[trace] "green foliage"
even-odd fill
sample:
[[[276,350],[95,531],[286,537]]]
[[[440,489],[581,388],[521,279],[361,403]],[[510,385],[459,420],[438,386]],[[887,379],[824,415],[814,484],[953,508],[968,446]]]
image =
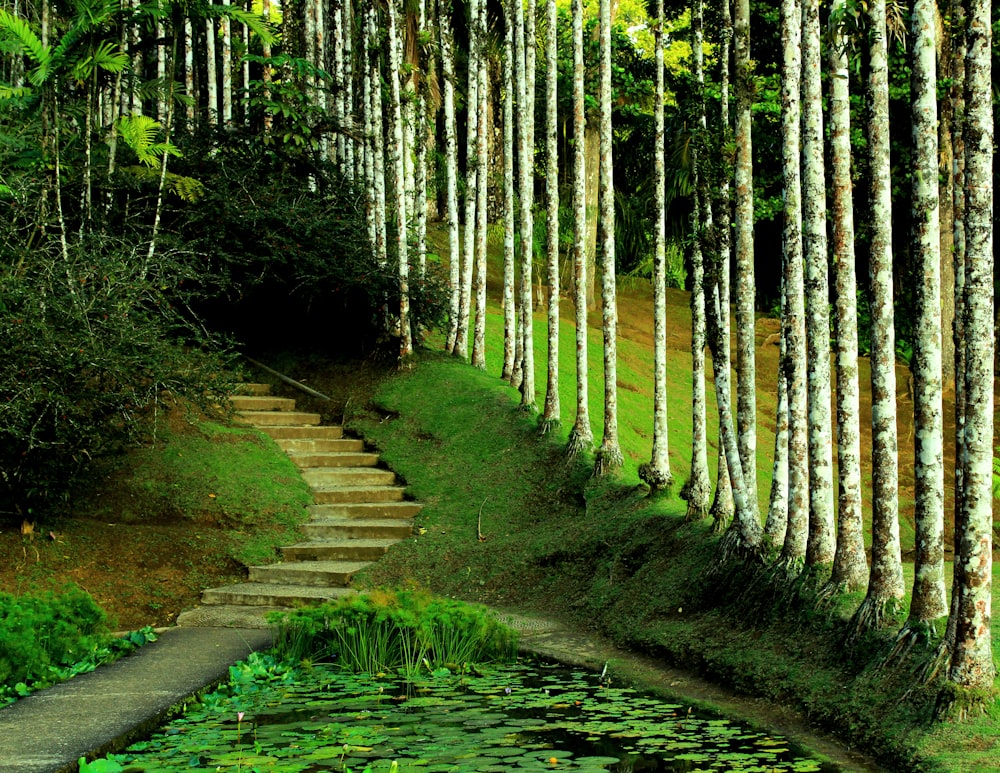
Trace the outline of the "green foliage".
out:
[[[369,352],[378,347],[394,348],[400,296],[397,264],[393,258],[380,266],[369,241],[361,192],[323,163],[277,147],[264,147],[247,136],[194,136],[185,147],[187,157],[174,164],[177,173],[200,179],[205,191],[195,207],[178,207],[166,215],[165,224],[187,248],[206,257],[201,269],[211,276],[222,276],[227,293],[197,307],[210,323],[258,345],[287,345],[291,337],[301,346],[327,351]],[[409,286],[411,315],[415,331],[431,329],[443,323],[448,307],[446,285],[439,265],[431,264],[424,278],[412,267]],[[350,329],[350,336],[333,333]]]
[[[109,632],[105,613],[85,591],[71,587],[60,593],[48,593],[36,596],[18,596],[0,593],[0,704],[9,703],[34,691],[80,674],[91,671],[99,665],[110,662],[157,638],[149,627],[120,638],[113,638]]]
[[[345,598],[333,604],[286,613],[276,620],[275,650],[284,659],[293,661],[332,658],[344,669],[358,673],[372,673],[398,670],[410,677],[422,668],[461,667],[471,664],[510,660],[517,654],[517,635],[482,608],[416,591],[377,591]]]
[[[0,253],[0,357],[5,363],[0,379],[0,509],[24,513],[63,501],[73,482],[91,459],[117,452],[143,438],[150,429],[150,420],[165,396],[184,397],[210,411],[231,391],[231,381],[223,374],[229,360],[211,352],[212,341],[181,312],[184,299],[178,286],[193,269],[169,253],[152,262],[107,239],[90,239],[70,247],[64,259],[55,243],[30,252]]]

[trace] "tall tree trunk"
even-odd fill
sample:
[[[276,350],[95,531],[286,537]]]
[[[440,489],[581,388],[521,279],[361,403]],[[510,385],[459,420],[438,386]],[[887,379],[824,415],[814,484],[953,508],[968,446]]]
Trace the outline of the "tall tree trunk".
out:
[[[535,23],[535,0],[528,0],[526,9],[521,9],[520,0],[516,0],[520,22],[515,28],[515,45],[518,49],[517,62],[523,62],[520,74],[517,74],[518,110],[519,179],[521,268],[520,281],[520,316],[521,326],[518,338],[521,344],[520,377],[521,406],[526,409],[534,409],[535,401],[533,322],[533,260],[534,146]]]
[[[947,614],[944,580],[943,532],[944,526],[944,484],[940,282],[940,242],[937,129],[936,6],[934,0],[915,0],[912,12],[911,58],[912,122],[915,170],[912,195],[912,254],[920,279],[916,286],[917,318],[913,363],[914,392],[915,498],[915,575],[908,625],[926,623]]]
[[[218,124],[219,110],[218,79],[216,56],[216,36],[215,21],[213,17],[208,17],[205,22],[206,28],[205,32],[206,36],[206,94],[208,103],[206,114],[206,118],[209,126],[214,126]]]
[[[781,85],[783,208],[782,250],[784,307],[782,317],[782,333],[785,343],[785,355],[780,365],[787,383],[788,401],[788,519],[781,556],[782,565],[788,569],[798,567],[805,559],[809,526],[809,474],[805,321],[802,229],[801,169],[800,165],[802,8],[799,0],[781,0],[783,55]]]
[[[964,321],[966,352],[965,391],[965,452],[963,462],[962,532],[956,546],[955,565],[964,567],[962,582],[957,588],[956,639],[946,687],[939,701],[939,714],[966,717],[986,713],[992,701],[995,674],[991,638],[993,400],[994,365],[992,212],[993,124],[991,105],[991,5],[983,0],[970,0],[968,8],[964,141],[966,151],[965,174],[965,298]]]
[[[232,42],[231,21],[228,15],[223,15],[219,21],[222,39],[221,64],[222,118],[223,124],[227,126],[231,125],[233,116],[232,54]],[[231,0],[222,0],[224,7],[228,7]]]
[[[573,144],[572,167],[573,197],[572,201],[574,234],[573,247],[576,354],[576,418],[568,439],[567,454],[572,458],[582,451],[590,451],[594,442],[589,413],[588,339],[587,256],[587,217],[585,147],[586,121],[585,110],[583,35],[583,0],[572,0],[573,78]]]
[[[687,502],[687,518],[700,519],[708,513],[711,495],[711,486],[707,455],[707,414],[705,376],[705,313],[706,295],[704,289],[704,214],[708,207],[706,188],[703,184],[703,175],[699,162],[702,142],[700,138],[705,113],[703,91],[704,85],[703,62],[703,4],[696,0],[692,16],[694,75],[698,94],[695,121],[698,131],[691,146],[691,163],[694,193],[691,219],[693,236],[691,250],[691,280],[692,288],[690,300],[692,327],[692,458],[689,476],[679,495]]]
[[[805,281],[808,405],[809,530],[806,561],[811,566],[832,564],[835,552],[835,520],[833,490],[829,292],[826,191],[824,161],[821,71],[822,65],[818,0],[804,0],[802,18],[803,29],[802,64],[802,140],[803,248],[806,274]]]
[[[602,323],[604,343],[604,424],[602,441],[595,458],[595,475],[601,476],[619,469],[623,463],[623,455],[619,444],[617,414],[617,322],[615,248],[615,212],[613,166],[611,55],[611,0],[600,0],[600,82],[599,90],[601,147],[600,162],[599,218],[600,228],[602,287]]]
[[[838,590],[857,591],[867,586],[868,566],[865,553],[861,487],[860,403],[858,364],[857,293],[854,241],[853,197],[851,169],[850,110],[848,63],[843,30],[833,23],[829,29],[830,105],[829,109],[831,170],[832,255],[835,274],[836,387],[838,485],[838,519],[837,542],[829,592]],[[847,0],[837,0],[840,7]]]
[[[446,219],[448,228],[450,301],[449,310],[449,326],[445,349],[452,352],[456,344],[459,326],[461,281],[460,272],[460,240],[457,189],[457,150],[455,100],[454,40],[452,29],[452,0],[438,0],[438,10],[442,73],[442,92],[444,116],[444,152],[446,187]]]
[[[750,507],[757,519],[755,318],[754,216],[751,123],[751,110],[754,92],[753,65],[750,56],[750,0],[734,0],[734,56],[736,109],[735,124],[735,194],[736,282],[735,317],[737,332],[737,430],[740,454]]]
[[[472,354],[472,363],[475,367],[486,370],[485,337],[486,313],[487,251],[487,165],[488,111],[487,77],[488,59],[485,45],[487,37],[486,21],[487,5],[485,1],[480,3],[477,38],[480,42],[480,50],[477,62],[478,125],[479,129],[476,140],[477,188],[476,220],[475,319]]]
[[[517,328],[515,278],[515,228],[516,224],[514,162],[515,149],[514,136],[514,22],[512,7],[512,0],[508,0],[505,8],[504,25],[504,54],[502,68],[504,87],[503,110],[503,216],[504,229],[503,250],[503,289],[502,302],[504,318],[503,364],[501,378],[508,381],[512,380],[515,364]]]
[[[476,158],[479,111],[478,86],[478,59],[481,53],[479,38],[478,14],[479,0],[469,0],[469,34],[467,88],[466,184],[465,189],[463,246],[458,331],[453,353],[464,360],[468,355],[468,337],[472,297],[472,282],[474,270],[476,241],[475,236],[477,189],[478,184]]]
[[[548,290],[547,307],[547,373],[546,394],[540,427],[544,433],[560,422],[559,377],[559,313],[560,291],[559,260],[559,181],[558,158],[558,108],[557,11],[556,0],[546,0],[546,35],[545,39],[546,73],[545,141],[546,151],[545,193],[546,211],[546,241]]]
[[[381,266],[388,264],[388,244],[386,202],[386,179],[383,122],[383,102],[382,95],[377,18],[376,8],[373,4],[368,10],[369,70],[368,77],[371,103],[372,125],[372,147],[374,187],[375,227],[376,234],[375,247],[377,262]]]
[[[654,57],[656,71],[654,101],[654,180],[655,236],[653,278],[654,352],[654,396],[652,449],[650,462],[639,467],[638,475],[654,493],[668,489],[672,483],[668,450],[668,421],[667,417],[665,267],[666,240],[665,223],[665,141],[664,118],[665,82],[664,73],[664,17],[663,0],[657,0]]]
[[[870,157],[871,199],[871,247],[870,268],[872,331],[871,375],[872,387],[872,559],[867,595],[851,621],[848,639],[850,643],[866,631],[881,625],[888,605],[896,606],[904,595],[898,520],[898,444],[896,418],[895,340],[893,322],[893,284],[891,230],[891,196],[888,100],[888,74],[886,40],[886,0],[874,0],[869,6],[870,39],[868,140]]]
[[[422,281],[426,273],[426,263],[428,157],[429,136],[428,131],[427,98],[430,69],[420,41],[426,29],[426,0],[419,0],[417,19],[417,40],[415,47],[418,55],[415,118],[416,122],[414,154],[415,158],[414,208],[415,236],[418,275]],[[345,40],[345,82],[349,87],[350,79],[349,55],[351,47],[348,36]],[[348,141],[345,150],[345,170],[353,169],[352,143]],[[351,111],[345,86],[345,127],[350,127]],[[350,0],[343,0],[346,15]]]
[[[400,359],[411,355],[413,351],[409,309],[409,271],[407,233],[407,216],[403,157],[409,150],[404,144],[400,83],[399,79],[401,67],[399,37],[399,11],[396,0],[389,0],[387,19],[389,43],[389,76],[393,146],[390,154],[395,172],[396,239],[400,296],[399,315],[400,341]]]
[[[789,444],[788,382],[786,368],[779,367],[777,377],[777,404],[774,451],[772,466],[772,478],[767,515],[764,527],[764,539],[766,544],[776,549],[784,545],[788,524],[789,506],[788,502]],[[781,334],[779,344],[779,362],[784,362],[787,357],[787,341],[785,336]],[[787,305],[782,280],[782,316]]]
[[[194,82],[194,31],[192,22],[189,16],[184,17],[184,62],[185,92],[189,99],[186,106],[186,113],[187,125],[189,132],[194,130],[196,117],[195,113],[197,103]],[[270,45],[264,44],[268,49]],[[270,55],[265,52],[265,56]]]
[[[730,303],[730,268],[732,248],[731,183],[733,169],[729,159],[723,155],[716,207],[716,216],[718,239],[718,290],[720,301],[720,337],[719,355],[724,358],[720,364],[728,373],[731,369]],[[720,122],[719,149],[728,147],[732,139],[730,120],[730,56],[733,31],[730,4],[731,0],[722,0],[719,39]],[[726,456],[720,442],[719,448],[714,499],[710,512],[713,519],[713,531],[722,533],[732,517],[735,507]]]
[[[337,128],[332,155],[335,166],[343,175],[345,171],[345,165],[347,138],[341,130],[345,125],[345,117],[343,95],[346,81],[345,74],[345,53],[344,38],[345,32],[342,22],[342,10],[343,0],[331,0],[331,15],[336,22],[333,30],[332,63],[332,79],[329,85],[334,92],[330,110],[334,124]],[[321,60],[317,65],[322,68],[323,64]]]

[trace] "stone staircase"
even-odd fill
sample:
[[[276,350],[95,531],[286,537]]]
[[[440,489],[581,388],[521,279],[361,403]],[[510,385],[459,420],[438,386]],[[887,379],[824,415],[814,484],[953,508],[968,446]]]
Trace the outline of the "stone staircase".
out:
[[[379,455],[364,451],[363,440],[343,438],[342,427],[320,425],[320,415],[297,411],[294,399],[270,396],[267,384],[248,384],[232,400],[238,418],[272,437],[300,469],[314,496],[309,521],[302,526],[303,541],[282,547],[282,562],[250,568],[247,582],[203,591],[201,605],[178,616],[178,626],[210,626],[265,627],[268,612],[336,599],[356,592],[349,586],[354,575],[386,553],[391,545],[413,535],[413,519],[422,506],[404,498],[405,489],[397,484],[395,473],[378,467]]]

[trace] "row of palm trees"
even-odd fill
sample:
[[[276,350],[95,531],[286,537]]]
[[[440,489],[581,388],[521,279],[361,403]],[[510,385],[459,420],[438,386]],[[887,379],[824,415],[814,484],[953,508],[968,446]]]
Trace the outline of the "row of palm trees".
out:
[[[849,102],[842,5],[836,3],[824,53],[816,0],[782,0],[782,359],[775,469],[768,511],[763,519],[757,508],[753,149],[750,129],[754,94],[748,0],[719,3],[717,39],[721,116],[709,126],[703,54],[703,3],[693,0],[693,74],[697,90],[691,158],[692,464],[683,492],[692,518],[712,512],[721,532],[720,560],[766,564],[775,583],[829,567],[827,593],[868,588],[847,635],[851,641],[878,627],[904,596],[899,530],[885,0],[873,0],[866,9],[866,126],[870,195],[872,346],[872,555],[869,569],[863,541],[856,298]],[[260,131],[298,139],[330,159],[365,192],[370,238],[380,263],[398,267],[401,303],[396,313],[402,358],[414,349],[408,302],[412,268],[419,282],[425,274],[429,168],[440,110],[451,312],[446,348],[485,369],[488,151],[492,116],[501,116],[504,352],[501,376],[520,389],[524,408],[535,410],[533,256],[536,187],[543,190],[548,357],[541,427],[548,431],[560,420],[558,358],[559,288],[557,101],[557,2],[506,0],[500,18],[491,18],[485,0],[357,3],[352,0],[307,3],[263,6],[264,18],[281,21],[280,40],[259,17],[232,6],[205,6],[197,20],[164,2],[150,22],[147,6],[130,8],[118,27],[84,30],[107,44],[92,66],[113,77],[95,78],[87,138],[103,123],[113,142],[117,115],[155,112],[166,139],[156,152],[165,177],[176,94],[185,90],[185,121],[251,123],[253,95],[265,106]],[[952,607],[945,609],[944,504],[940,283],[936,44],[932,5],[914,0],[910,48],[916,174],[913,245],[924,279],[916,289],[920,319],[914,361],[917,574],[901,643],[926,634],[947,614],[940,654],[950,680],[975,698],[958,700],[953,690],[941,708],[980,706],[993,681],[990,627],[993,336],[992,307],[990,48],[989,5],[977,0],[952,0],[951,57],[943,63],[953,84],[954,252],[958,458]],[[572,0],[572,198],[577,400],[567,453],[594,452],[596,475],[613,474],[623,463],[617,428],[615,232],[611,0],[600,0],[597,116],[586,110],[583,1]],[[652,455],[639,473],[654,493],[671,487],[666,400],[664,293],[665,251],[664,8],[658,0],[651,23],[656,43],[654,283],[655,378]],[[587,211],[597,208],[604,366],[603,435],[595,450],[587,391],[587,304],[588,268]],[[46,54],[48,4],[3,13],[0,26],[23,47],[3,63],[11,90],[35,84]],[[711,350],[721,445],[713,505],[707,460],[706,347]],[[316,102],[335,132],[304,119],[296,124],[276,95],[295,80]],[[600,138],[598,201],[587,201],[585,131],[596,122]],[[487,31],[502,29],[501,84],[491,79]],[[246,50],[261,54],[236,61],[229,29],[239,23]],[[465,96],[465,174],[460,174],[458,103]],[[143,101],[140,85],[150,78],[172,86]],[[270,48],[277,43],[304,66],[294,72]],[[821,70],[830,74],[829,108],[822,111]],[[544,51],[545,82],[535,84],[537,50]],[[730,366],[730,308],[735,320],[735,370]],[[459,47],[467,53],[464,85],[455,62]],[[828,305],[834,287],[832,371]],[[829,168],[824,164],[824,118],[829,126]],[[540,143],[545,166],[539,182],[534,157]],[[708,164],[733,146],[732,164]],[[735,412],[730,399],[731,369],[737,379]],[[836,383],[836,417],[831,416],[830,383]],[[838,439],[834,486],[833,433]],[[52,121],[62,115],[53,96]]]

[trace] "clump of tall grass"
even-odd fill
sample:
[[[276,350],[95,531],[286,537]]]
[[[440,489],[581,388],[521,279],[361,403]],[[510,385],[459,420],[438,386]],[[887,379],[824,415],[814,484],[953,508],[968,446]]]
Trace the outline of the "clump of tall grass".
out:
[[[512,661],[517,654],[517,633],[497,620],[484,607],[436,597],[422,591],[404,590],[400,591],[375,591],[346,598],[333,603],[283,613],[275,618],[275,651],[280,658],[295,661],[335,660],[342,668],[356,673],[401,672],[409,678],[421,669],[460,668],[467,664]]]

